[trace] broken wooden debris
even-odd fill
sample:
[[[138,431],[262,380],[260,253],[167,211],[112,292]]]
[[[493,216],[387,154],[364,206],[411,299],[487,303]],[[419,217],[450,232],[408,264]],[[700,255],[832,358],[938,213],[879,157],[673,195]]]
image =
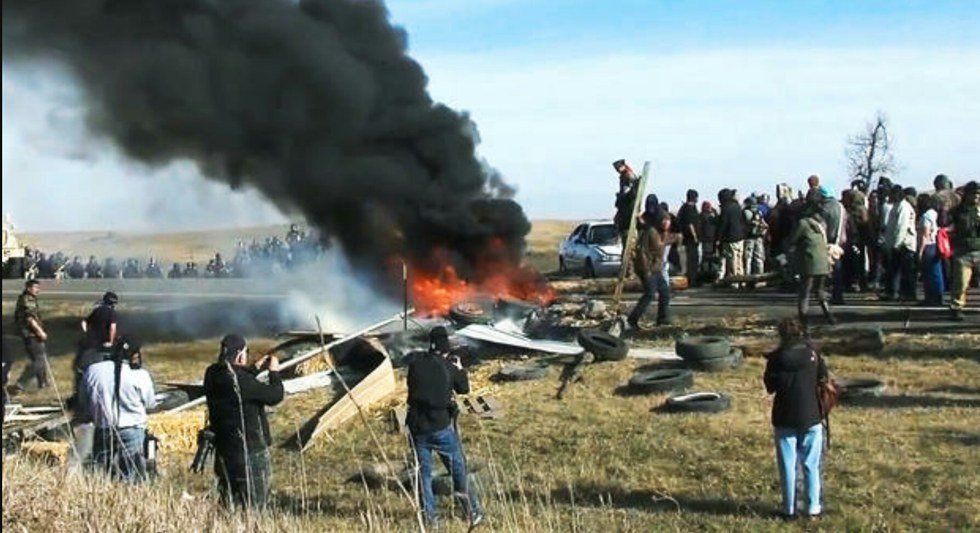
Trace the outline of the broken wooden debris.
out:
[[[391,396],[396,391],[396,383],[394,371],[390,359],[385,352],[381,363],[369,374],[356,385],[350,389],[350,393],[342,396],[337,400],[319,411],[302,425],[299,430],[288,439],[284,447],[305,451],[319,435],[326,431],[338,428],[353,417],[357,416],[358,408],[367,408]]]
[[[492,397],[480,395],[463,397],[458,400],[461,412],[472,414],[483,419],[497,419],[501,417],[503,413],[503,408],[499,401]]]
[[[366,327],[356,332],[341,338],[332,341],[307,351],[292,358],[280,364],[280,370],[282,371],[295,366],[314,357],[325,353],[329,353],[329,349],[383,327],[397,321],[402,320],[402,313],[387,319]],[[172,413],[183,411],[205,403],[206,397],[202,396],[165,412]],[[268,371],[263,371],[256,376],[261,379],[268,375]],[[415,312],[413,308],[406,311],[409,315]]]

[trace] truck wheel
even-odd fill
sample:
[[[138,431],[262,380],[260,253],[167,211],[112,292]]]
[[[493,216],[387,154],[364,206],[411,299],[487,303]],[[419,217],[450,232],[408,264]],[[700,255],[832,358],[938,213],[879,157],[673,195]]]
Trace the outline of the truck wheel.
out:
[[[695,370],[710,372],[719,372],[738,368],[743,363],[743,354],[740,348],[732,347],[728,355],[719,358],[701,359],[692,359],[687,361],[688,366]]]
[[[682,391],[690,388],[693,384],[693,372],[686,369],[662,369],[642,372],[638,372],[630,379],[628,388],[631,392],[638,393],[650,393],[659,392]]]
[[[563,256],[559,256],[559,273],[563,274],[567,274],[568,273],[568,269]]]
[[[702,337],[692,337],[680,339],[676,342],[675,348],[677,355],[686,360],[691,361],[695,361],[707,359],[715,359],[728,356],[730,354],[731,348],[729,341],[725,337],[704,336]]]
[[[449,317],[458,324],[463,326],[471,324],[491,324],[495,318],[493,301],[478,299],[460,302],[453,305],[450,310]]]
[[[585,264],[584,273],[585,277],[590,278],[596,278],[597,274],[594,266],[591,259],[587,259]]]
[[[587,351],[595,355],[597,359],[604,361],[618,361],[626,358],[629,349],[625,341],[608,333],[595,329],[581,329],[577,336],[577,342]]]
[[[672,396],[667,399],[664,405],[664,410],[670,412],[687,412],[716,413],[728,410],[731,406],[731,398],[729,395],[715,392],[696,392],[688,394]]]

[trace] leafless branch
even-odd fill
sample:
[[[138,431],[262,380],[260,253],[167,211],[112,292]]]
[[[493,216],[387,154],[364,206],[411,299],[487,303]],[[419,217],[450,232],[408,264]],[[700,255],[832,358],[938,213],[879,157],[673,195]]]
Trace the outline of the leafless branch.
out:
[[[861,179],[870,187],[874,180],[895,172],[898,168],[892,152],[892,138],[889,133],[887,117],[879,110],[873,122],[868,123],[864,132],[848,138],[845,152],[848,170],[853,179]]]

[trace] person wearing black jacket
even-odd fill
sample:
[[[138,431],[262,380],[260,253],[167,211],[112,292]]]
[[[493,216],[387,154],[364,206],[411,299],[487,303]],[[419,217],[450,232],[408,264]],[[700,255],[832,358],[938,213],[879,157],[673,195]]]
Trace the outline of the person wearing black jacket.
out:
[[[210,426],[215,435],[215,470],[222,499],[225,503],[260,508],[265,506],[269,495],[271,476],[271,466],[268,448],[272,442],[265,407],[280,404],[285,394],[280,376],[278,358],[268,355],[253,365],[248,365],[248,349],[246,341],[241,335],[229,334],[221,342],[219,360],[207,369],[204,380]],[[268,383],[260,382],[257,375],[263,369],[268,371]]]
[[[636,174],[623,158],[613,162],[613,166],[618,175],[619,181],[619,185],[617,193],[615,197],[615,205],[616,211],[614,219],[614,223],[620,235],[621,241],[625,245],[626,239],[638,193],[639,178]]]
[[[453,423],[457,410],[453,393],[465,394],[469,393],[469,381],[458,357],[452,354],[446,329],[440,326],[432,329],[430,333],[430,349],[425,352],[418,352],[409,357],[407,378],[408,398],[408,409],[406,421],[420,468],[420,479],[423,509],[426,521],[436,524],[435,500],[432,485],[432,453],[436,452],[450,473],[453,480],[454,494],[462,504],[472,527],[483,521],[483,514],[474,488],[469,485],[466,464],[459,438]]]
[[[724,189],[718,195],[720,210],[718,225],[718,231],[716,236],[720,244],[720,249],[722,256],[722,279],[743,274],[743,256],[744,246],[743,242],[747,235],[741,206],[738,200],[736,190]],[[734,283],[733,287],[740,287],[740,283]]]
[[[700,248],[701,214],[698,208],[698,194],[697,190],[689,189],[686,194],[686,202],[679,208],[677,216],[678,229],[683,236],[685,265],[684,274],[688,277],[690,286],[698,286],[700,282],[700,268],[701,252]]]
[[[804,327],[800,321],[788,317],[779,323],[780,345],[777,350],[769,354],[764,375],[764,381],[767,392],[775,395],[772,412],[777,459],[782,487],[783,513],[789,520],[796,517],[796,476],[798,463],[802,463],[808,500],[806,514],[812,517],[819,516],[822,510],[820,465],[824,439],[824,433],[817,392],[817,383],[828,378],[828,372],[823,360],[805,339]]]

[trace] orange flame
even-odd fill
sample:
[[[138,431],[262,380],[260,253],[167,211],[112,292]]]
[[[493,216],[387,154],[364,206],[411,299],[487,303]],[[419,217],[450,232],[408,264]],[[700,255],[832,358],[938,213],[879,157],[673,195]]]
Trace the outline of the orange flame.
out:
[[[479,297],[490,297],[495,299],[512,298],[545,305],[554,300],[554,294],[547,281],[538,271],[528,265],[516,265],[505,259],[496,249],[503,245],[497,241],[491,241],[487,252],[476,262],[471,280],[463,279],[444,253],[435,253],[431,263],[437,266],[428,268],[410,267],[409,278],[409,296],[417,312],[425,316],[447,316],[454,304]]]

